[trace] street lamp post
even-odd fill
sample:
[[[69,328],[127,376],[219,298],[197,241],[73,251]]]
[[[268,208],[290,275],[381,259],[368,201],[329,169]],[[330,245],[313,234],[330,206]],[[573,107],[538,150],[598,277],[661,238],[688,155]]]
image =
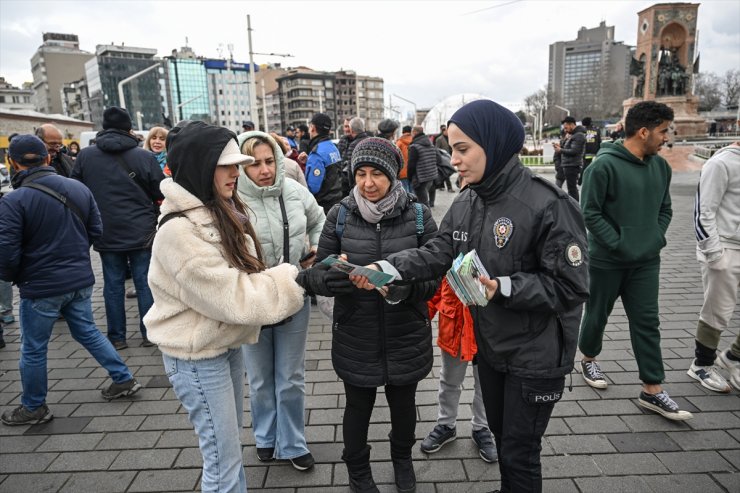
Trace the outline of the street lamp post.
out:
[[[121,108],[126,109],[125,99],[123,90],[123,86],[127,83],[139,77],[160,66],[159,61],[149,67],[130,76],[120,81],[118,85],[119,104]]]
[[[414,102],[400,96],[396,94],[392,94],[392,96],[396,96],[395,97],[412,105],[414,110],[414,125],[418,124],[417,123],[417,106]]]
[[[200,94],[185,101],[176,105],[174,113],[175,121],[174,122],[175,126],[180,120],[177,118],[178,110],[185,105],[198,99],[205,96],[202,94]]]
[[[570,110],[561,106],[553,104],[553,106],[566,112],[566,116],[570,116]]]
[[[252,39],[251,16],[247,13],[248,44],[249,52],[249,57],[250,87],[249,108],[250,116],[256,123],[258,130],[259,128],[259,118],[254,113],[257,107],[256,98],[256,74],[253,59],[253,55],[262,55],[284,57],[294,57],[290,54],[266,53],[259,53],[253,52]],[[265,128],[263,129],[266,133],[268,130],[266,113],[263,119]],[[264,95],[263,97],[263,107],[264,105]]]

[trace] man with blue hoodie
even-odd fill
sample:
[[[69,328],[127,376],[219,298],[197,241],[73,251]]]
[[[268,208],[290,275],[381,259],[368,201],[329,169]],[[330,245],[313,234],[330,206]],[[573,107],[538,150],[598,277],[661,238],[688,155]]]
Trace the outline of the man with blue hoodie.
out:
[[[19,364],[22,392],[19,406],[2,414],[1,421],[8,426],[46,423],[54,417],[46,404],[47,386],[47,349],[54,325],[60,314],[64,316],[72,336],[108,371],[114,383],[101,392],[107,400],[136,393],[141,387],[110,343],[96,328],[92,314],[91,295],[95,280],[90,261],[89,247],[102,233],[100,214],[90,191],[82,184],[58,175],[50,165],[51,159],[44,142],[34,135],[19,135],[11,142],[9,150],[10,162],[14,167],[13,186],[16,190],[0,200],[0,250],[6,254],[0,257],[0,279],[16,283],[20,293],[21,354]]]
[[[154,303],[147,281],[151,252],[151,243],[154,237],[158,213],[157,203],[164,199],[158,186],[165,177],[153,153],[138,147],[139,142],[132,130],[131,118],[127,110],[117,107],[110,107],[104,111],[103,130],[96,135],[96,144],[85,148],[79,153],[71,177],[81,181],[90,189],[99,207],[103,224],[103,235],[95,241],[93,248],[100,253],[104,280],[104,297],[109,339],[118,350],[127,348],[125,302],[125,282],[127,266],[130,268],[136,291],[142,339],[142,346],[150,346],[142,318]]]
[[[674,117],[673,110],[666,105],[652,101],[643,101],[628,110],[625,123],[626,138],[612,143],[604,143],[593,162],[584,172],[581,206],[588,231],[589,251],[590,297],[586,303],[579,340],[579,348],[584,357],[580,364],[583,377],[587,384],[597,389],[605,389],[608,384],[596,358],[601,353],[604,330],[616,299],[621,298],[629,324],[632,345],[643,387],[637,402],[642,407],[672,420],[686,420],[693,416],[679,407],[662,387],[665,376],[661,352],[658,297],[659,289],[660,253],[666,242],[665,235],[672,217],[670,190],[671,168],[657,152],[668,139],[668,129]]]

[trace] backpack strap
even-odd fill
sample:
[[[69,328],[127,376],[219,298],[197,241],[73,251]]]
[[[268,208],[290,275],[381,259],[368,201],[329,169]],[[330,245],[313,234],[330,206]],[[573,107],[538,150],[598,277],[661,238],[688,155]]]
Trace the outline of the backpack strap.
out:
[[[422,238],[424,234],[424,225],[423,208],[421,203],[414,202],[416,213],[416,231],[418,242],[420,243]]]
[[[160,220],[158,224],[158,230],[161,229],[164,224],[170,220],[175,218],[178,217],[186,217],[186,215],[182,212],[172,212],[163,216]]]
[[[338,239],[341,241],[343,235],[345,223],[346,219],[347,209],[344,204],[340,203],[340,207],[338,213],[337,220],[335,228],[335,233]]]
[[[65,196],[61,194],[49,187],[38,183],[34,183],[35,180],[44,176],[54,175],[57,173],[50,172],[48,173],[39,173],[24,180],[20,187],[32,188],[40,191],[56,199],[77,216],[84,226],[86,225],[86,221],[80,208]]]

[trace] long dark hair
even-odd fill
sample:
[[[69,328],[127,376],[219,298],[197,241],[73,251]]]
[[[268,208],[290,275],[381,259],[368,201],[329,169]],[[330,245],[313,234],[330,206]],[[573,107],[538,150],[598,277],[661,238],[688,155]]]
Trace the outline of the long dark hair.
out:
[[[220,235],[226,258],[231,266],[249,274],[266,270],[262,249],[248,215],[246,205],[238,198],[238,193],[234,192],[230,200],[224,199],[214,190],[214,199],[205,204],[213,215]],[[256,256],[252,255],[249,251],[245,235],[250,236],[254,244]]]

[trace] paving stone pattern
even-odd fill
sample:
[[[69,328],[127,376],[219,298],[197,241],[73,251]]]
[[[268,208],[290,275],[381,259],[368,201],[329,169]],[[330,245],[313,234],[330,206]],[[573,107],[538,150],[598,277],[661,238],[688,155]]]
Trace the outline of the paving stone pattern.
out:
[[[737,392],[720,396],[704,389],[685,374],[693,353],[693,334],[702,298],[701,280],[694,252],[692,209],[698,173],[675,173],[672,188],[674,215],[662,257],[660,306],[667,391],[683,406],[696,414],[693,420],[677,424],[647,413],[636,405],[639,384],[624,311],[618,302],[607,328],[601,360],[610,384],[606,391],[597,391],[585,385],[580,375],[574,372],[571,390],[557,406],[541,447],[545,492],[740,492],[740,399]],[[120,352],[145,389],[129,399],[106,402],[98,394],[109,382],[106,373],[71,337],[63,321],[57,323],[49,348],[49,404],[56,419],[45,425],[33,427],[0,427],[0,492],[120,492],[199,491],[201,461],[196,438],[184,412],[164,376],[158,349],[139,347],[135,300],[127,300],[130,348]],[[257,461],[248,404],[242,434],[249,491],[343,493],[348,491],[347,471],[340,459],[344,398],[341,384],[330,366],[331,326],[317,311],[311,315],[306,358],[306,435],[317,464],[312,472],[298,473],[285,461],[266,465]],[[415,446],[414,457],[420,493],[487,492],[500,486],[498,467],[480,461],[471,438],[472,374],[470,370],[462,391],[458,439],[435,454],[426,457]],[[381,392],[370,427],[374,476],[382,492],[395,492],[387,435],[390,428],[388,406]],[[20,404],[18,323],[6,328],[7,347],[0,351],[0,408],[7,409]],[[420,441],[435,425],[439,350],[435,348],[435,365],[431,374],[419,384],[417,437]],[[106,331],[99,256],[92,254],[98,282],[93,293],[94,314],[101,330]],[[455,195],[439,191],[435,216],[439,221]],[[740,325],[737,312],[721,346],[730,344]]]

